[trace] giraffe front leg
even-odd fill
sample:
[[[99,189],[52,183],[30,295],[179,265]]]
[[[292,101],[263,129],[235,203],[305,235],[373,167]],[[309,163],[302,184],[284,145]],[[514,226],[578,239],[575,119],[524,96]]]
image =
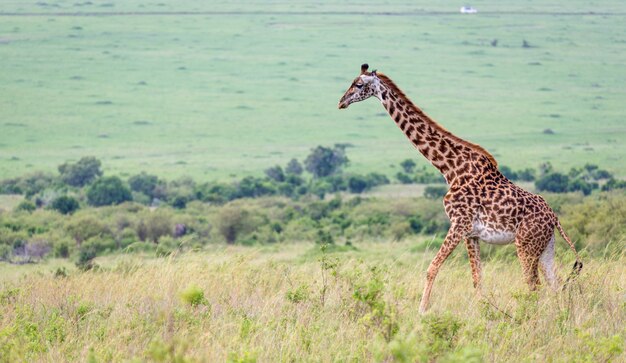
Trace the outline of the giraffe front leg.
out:
[[[465,238],[465,243],[467,250],[472,273],[473,283],[477,293],[479,296],[481,293],[481,282],[482,276],[481,271],[480,250],[479,239],[476,237]]]
[[[427,270],[426,282],[422,296],[419,309],[420,314],[425,313],[429,303],[429,299],[433,284],[434,281],[439,270],[443,263],[456,247],[459,243],[467,227],[455,226],[454,224],[447,233],[445,240],[434,259],[431,262]]]

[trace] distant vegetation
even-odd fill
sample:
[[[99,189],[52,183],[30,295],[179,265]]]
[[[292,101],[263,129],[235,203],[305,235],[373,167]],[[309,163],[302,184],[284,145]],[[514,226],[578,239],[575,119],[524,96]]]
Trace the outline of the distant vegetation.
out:
[[[246,177],[233,183],[211,182],[199,183],[187,178],[170,181],[143,172],[130,177],[125,181],[116,176],[103,175],[100,161],[89,157],[59,166],[59,175],[37,174],[0,181],[0,190],[4,193],[20,193],[26,197],[13,211],[0,214],[0,259],[18,263],[35,262],[49,255],[66,258],[73,256],[81,268],[92,268],[91,261],[97,256],[115,251],[151,251],[159,255],[166,255],[177,249],[198,249],[213,243],[263,244],[280,242],[303,241],[334,245],[369,240],[401,240],[414,235],[437,235],[439,243],[450,225],[441,205],[441,199],[448,189],[438,174],[424,169],[416,169],[411,159],[400,162],[403,171],[397,179],[399,183],[426,181],[423,198],[404,200],[380,200],[358,196],[373,187],[391,183],[385,175],[374,173],[363,175],[344,173],[341,168],[349,162],[344,148],[337,146],[329,148],[320,146],[312,150],[303,165],[296,159],[290,160],[284,168],[277,165],[266,170],[265,177]],[[589,164],[562,175],[546,163],[537,171],[529,169],[514,172],[505,166],[500,169],[511,179],[535,180],[537,189],[554,193],[570,192],[562,198],[557,194],[548,194],[552,206],[562,214],[563,222],[579,245],[594,253],[602,253],[624,241],[624,191],[606,193],[613,189],[624,188],[625,183],[614,179],[611,173]],[[585,198],[595,189],[603,190]]]
[[[116,176],[103,176],[100,161],[92,157],[85,157],[74,163],[65,163],[59,166],[59,175],[35,173],[21,177],[0,180],[0,194],[23,194],[27,199],[17,208],[27,210],[41,207],[54,209],[64,214],[73,213],[83,204],[94,206],[116,205],[128,201],[133,201],[146,205],[158,206],[164,204],[180,209],[184,208],[188,202],[195,201],[221,204],[238,199],[272,196],[284,196],[295,200],[308,196],[316,196],[322,200],[326,195],[340,192],[360,194],[391,181],[386,175],[374,172],[363,175],[342,171],[349,162],[344,146],[336,145],[332,147],[319,146],[313,149],[302,164],[294,157],[284,167],[277,165],[266,169],[264,177],[248,176],[234,182],[198,182],[187,177],[168,181],[144,172],[133,175],[125,181]],[[586,164],[580,168],[573,168],[567,173],[556,172],[550,163],[545,163],[537,170],[527,168],[516,172],[506,166],[500,166],[500,171],[512,181],[534,182],[537,190],[554,193],[581,192],[587,196],[594,190],[607,191],[626,188],[626,181],[615,179],[612,173],[592,164]],[[427,184],[423,196],[434,199],[442,197],[447,191],[444,178],[434,169],[416,168],[416,163],[409,158],[399,163],[402,170],[395,175],[395,180],[402,184]]]

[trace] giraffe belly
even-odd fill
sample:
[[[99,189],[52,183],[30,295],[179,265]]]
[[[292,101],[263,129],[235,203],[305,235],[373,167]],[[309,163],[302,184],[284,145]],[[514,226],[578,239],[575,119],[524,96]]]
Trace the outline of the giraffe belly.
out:
[[[472,237],[476,237],[485,242],[486,243],[497,245],[504,245],[509,244],[513,242],[515,238],[515,233],[511,231],[504,230],[500,230],[486,225],[480,220],[475,220],[473,224],[473,229],[470,235]]]

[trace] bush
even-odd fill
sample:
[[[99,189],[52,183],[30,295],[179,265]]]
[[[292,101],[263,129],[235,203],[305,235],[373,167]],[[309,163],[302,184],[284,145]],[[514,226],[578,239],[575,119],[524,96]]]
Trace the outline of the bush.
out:
[[[345,151],[343,147],[335,146],[334,148],[330,148],[319,146],[314,149],[311,152],[307,157],[304,162],[306,170],[310,172],[315,178],[326,177],[339,172],[343,166],[348,163],[348,159],[345,154]]]
[[[400,163],[400,165],[403,169],[405,173],[409,174],[413,173],[414,169],[417,164],[411,159],[406,159]]]
[[[511,168],[507,166],[502,165],[498,167],[500,171],[504,176],[510,180],[514,181],[519,179],[519,177],[518,173],[514,172]]]
[[[443,198],[446,194],[448,190],[448,186],[427,186],[424,191],[424,197],[431,199],[438,199]]]
[[[207,300],[205,298],[204,293],[202,289],[196,285],[190,285],[184,290],[180,292],[180,297],[182,301],[194,307],[196,306],[203,305],[207,304]]]
[[[408,175],[402,172],[398,172],[396,175],[396,178],[400,183],[405,184],[411,184],[413,183],[413,179]]]
[[[85,215],[87,216],[82,216],[72,219],[67,225],[65,229],[68,234],[79,244],[80,244],[90,238],[97,236],[102,236],[111,235],[111,232],[108,227],[95,217],[91,215]]]
[[[38,193],[46,189],[51,187],[57,183],[57,179],[53,176],[49,174],[40,172],[36,172],[22,177],[2,180],[0,183],[0,194],[22,194],[29,198]]]
[[[602,191],[608,191],[622,189],[626,189],[626,181],[622,180],[617,180],[613,178],[610,178],[602,187]]]
[[[424,227],[424,223],[420,217],[418,216],[412,216],[409,220],[409,225],[413,233],[420,233]]]
[[[589,183],[582,179],[576,179],[569,182],[567,191],[580,191],[585,195],[589,195],[592,191],[593,189],[597,189],[599,184],[595,183]]]
[[[70,244],[66,241],[62,241],[55,243],[53,247],[53,252],[55,257],[64,258],[68,258],[70,254]]]
[[[62,214],[71,214],[75,212],[75,211],[79,209],[79,204],[78,200],[73,197],[69,196],[62,196],[53,200],[51,207],[52,209],[56,210]]]
[[[102,175],[102,171],[100,170],[101,162],[97,159],[93,157],[83,157],[75,164],[65,163],[58,167],[63,182],[69,185],[77,187],[83,187]]]
[[[361,176],[351,176],[348,181],[348,188],[351,193],[354,193],[359,194],[368,189],[369,189],[369,186],[368,181],[365,177]]]
[[[277,182],[281,182],[285,181],[285,174],[283,171],[282,167],[278,166],[271,167],[265,170],[265,173],[268,178],[272,180]]]
[[[298,176],[302,174],[303,170],[303,168],[301,164],[296,158],[290,160],[285,169],[286,174],[290,174]]]
[[[148,215],[139,222],[144,225],[145,230],[143,240],[147,239],[155,243],[163,236],[171,236],[173,231],[174,225],[172,214],[168,211],[167,211],[160,208],[153,212],[148,212]]]
[[[557,172],[551,172],[545,174],[535,181],[536,188],[540,191],[546,191],[558,193],[563,193],[568,190],[569,178],[568,176]]]
[[[221,204],[232,200],[236,198],[238,193],[237,188],[232,185],[220,183],[211,184],[207,183],[196,186],[193,191],[193,194],[195,198],[204,202],[218,203]]]
[[[130,190],[125,186],[120,178],[115,176],[110,177],[104,177],[97,180],[87,191],[87,198],[90,205],[97,206],[102,206],[119,204],[123,202],[132,200],[132,196]]]
[[[180,245],[179,241],[170,236],[164,236],[159,238],[157,247],[155,252],[157,257],[165,257],[171,255],[175,251],[179,249]]]
[[[157,176],[148,174],[142,171],[141,173],[133,176],[128,179],[128,183],[132,191],[138,192],[144,194],[152,199],[156,197],[162,197],[162,195],[155,195],[156,193],[157,187],[161,184]]]
[[[526,168],[517,172],[518,176],[518,179],[522,181],[534,181],[535,179],[535,170],[530,168]]]
[[[176,208],[177,209],[185,209],[188,201],[188,198],[184,196],[182,196],[178,195],[180,196],[175,196],[171,202],[172,207]]]
[[[94,266],[92,261],[97,255],[97,250],[95,246],[90,244],[85,244],[80,247],[79,252],[78,260],[75,265],[81,270],[89,270]]]
[[[36,205],[32,202],[28,200],[23,200],[15,207],[15,211],[24,211],[30,213],[36,210]]]
[[[368,182],[368,188],[372,188],[376,186],[389,184],[390,182],[388,178],[384,175],[382,174],[373,172],[366,175],[366,178]]]
[[[276,190],[273,184],[270,182],[262,179],[250,176],[244,178],[238,182],[237,189],[236,198],[253,198],[267,195],[271,195],[276,194]]]
[[[413,178],[414,182],[420,184],[442,183],[446,182],[444,178],[441,174],[432,172],[423,167],[421,170],[416,172]]]
[[[238,236],[248,232],[252,229],[250,212],[247,210],[237,206],[232,205],[230,206],[226,206],[221,209],[219,214],[217,223],[219,232],[224,238],[228,244],[233,244],[237,240]]]

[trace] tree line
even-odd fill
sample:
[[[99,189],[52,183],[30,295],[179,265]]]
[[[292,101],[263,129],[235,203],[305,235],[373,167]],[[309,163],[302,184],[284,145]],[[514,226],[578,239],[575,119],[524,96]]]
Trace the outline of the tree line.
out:
[[[190,178],[183,178],[168,181],[143,171],[124,180],[119,177],[104,175],[101,161],[93,157],[84,157],[74,163],[67,162],[59,165],[57,175],[39,172],[24,176],[0,181],[0,194],[23,194],[26,198],[17,208],[30,211],[40,208],[50,208],[65,214],[72,214],[83,205],[97,207],[120,204],[129,201],[156,206],[164,204],[181,209],[192,201],[222,204],[238,199],[271,196],[283,196],[296,200],[310,195],[323,199],[326,195],[341,192],[360,194],[378,186],[395,182],[405,184],[428,184],[423,195],[433,199],[441,198],[447,191],[444,178],[431,168],[424,167],[418,168],[415,161],[407,159],[399,163],[400,170],[391,179],[383,174],[374,172],[365,174],[345,172],[344,168],[349,162],[346,152],[347,145],[335,145],[331,147],[318,146],[301,162],[294,158],[283,166],[275,165],[265,170],[264,176],[247,176],[233,182],[198,182]],[[537,191],[558,193],[580,192],[586,195],[599,188],[604,191],[626,188],[626,181],[616,179],[610,172],[592,164],[572,168],[566,173],[558,172],[548,163],[540,166],[538,170],[530,168],[515,171],[506,166],[501,166],[500,171],[512,181],[534,182]]]

